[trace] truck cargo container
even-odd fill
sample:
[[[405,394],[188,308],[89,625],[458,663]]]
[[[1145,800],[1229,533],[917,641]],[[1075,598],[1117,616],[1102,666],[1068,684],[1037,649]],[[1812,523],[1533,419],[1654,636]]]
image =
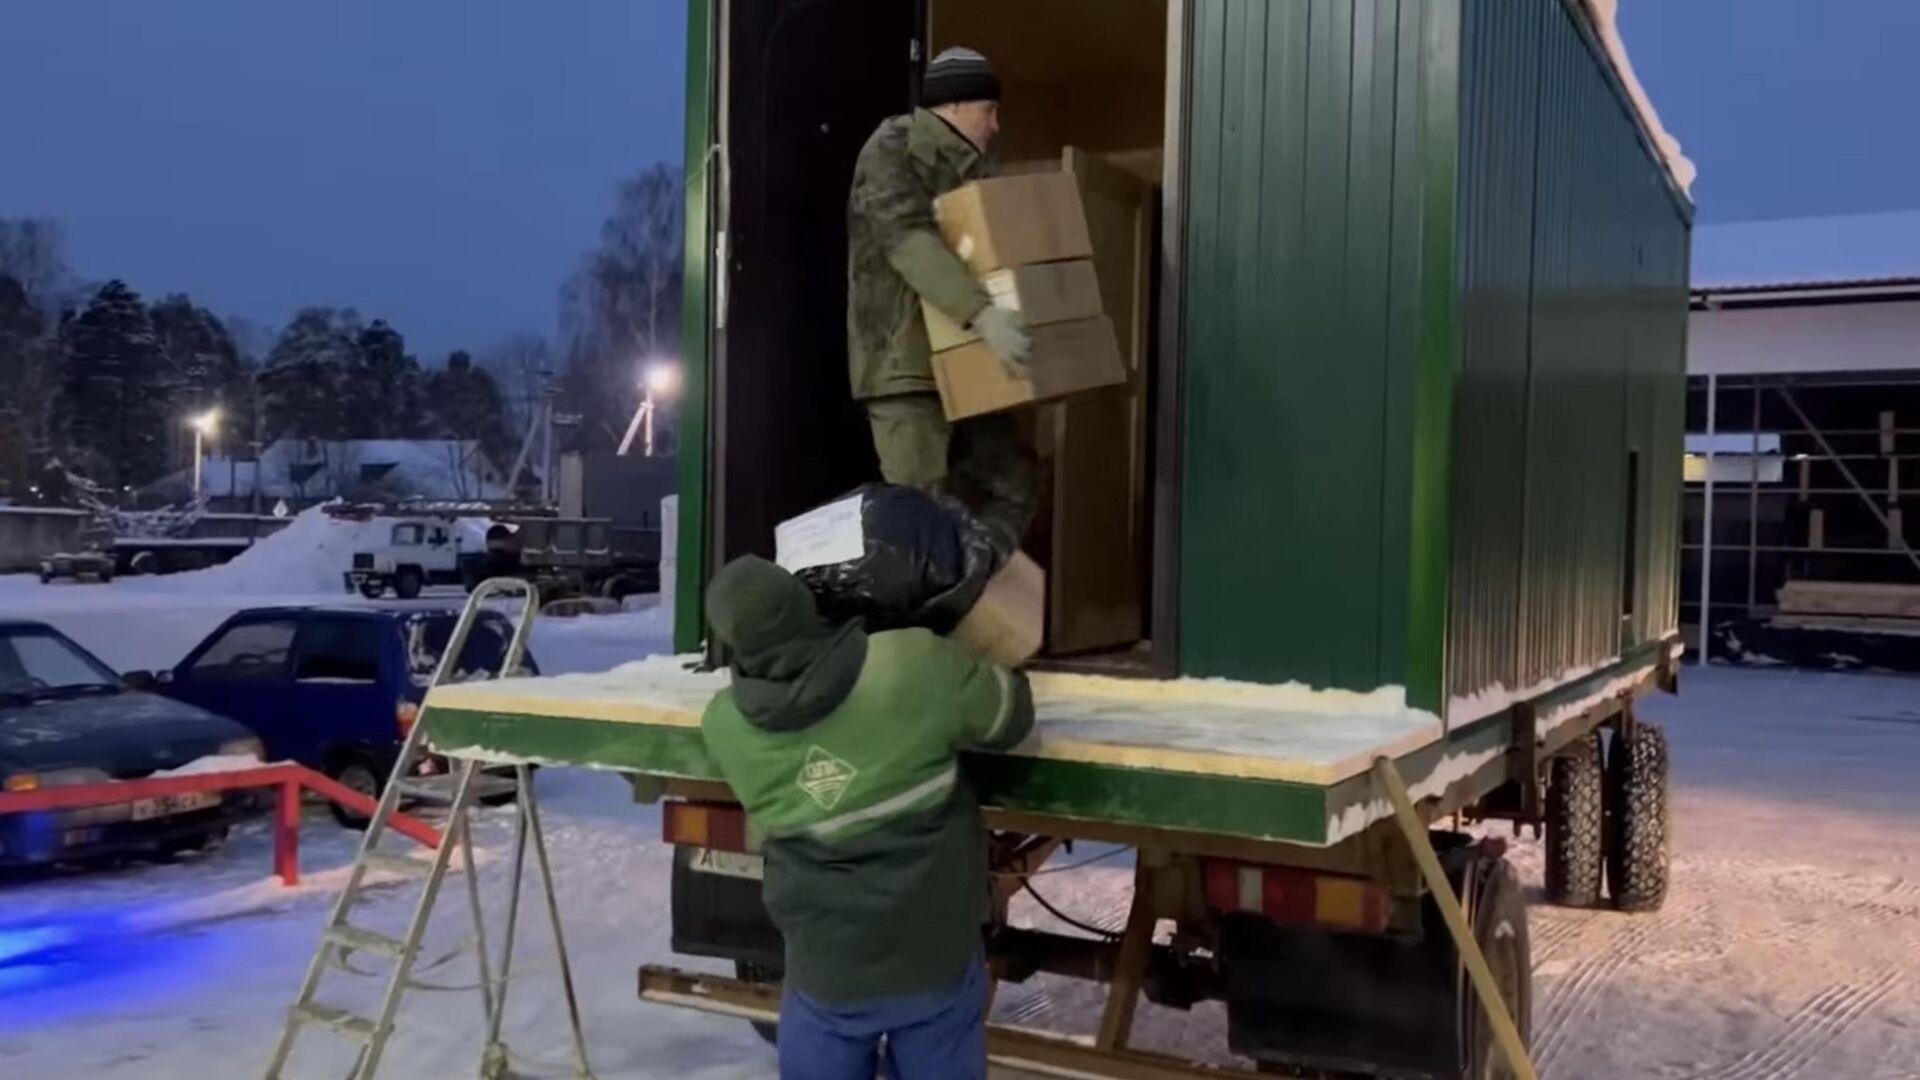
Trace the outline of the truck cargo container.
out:
[[[1637,93],[1608,19],[1580,0],[693,0],[689,7],[685,367],[676,641],[690,654],[705,643],[700,594],[713,571],[737,554],[771,552],[774,524],[874,476],[867,424],[846,388],[844,202],[855,154],[879,119],[910,107],[926,56],[961,41],[989,55],[1005,83],[1005,158],[1016,167],[1062,167],[1081,181],[1106,298],[1132,365],[1126,388],[1041,411],[1034,424],[1052,505],[1029,544],[1050,554],[1053,657],[1037,677],[1039,744],[966,761],[993,830],[1001,915],[984,940],[1000,979],[1055,972],[1109,984],[1092,1040],[994,1027],[994,1058],[1056,1075],[1235,1076],[1128,1046],[1138,996],[1178,1007],[1223,999],[1232,1054],[1263,1069],[1443,1078],[1525,1075],[1495,1049],[1494,1028],[1462,972],[1478,951],[1523,1039],[1531,1022],[1525,902],[1495,840],[1436,828],[1447,817],[1542,826],[1549,902],[1651,910],[1668,883],[1665,737],[1633,713],[1640,693],[1677,687],[1676,608],[1689,229],[1688,170]],[[758,902],[759,860],[697,732],[699,712],[724,676],[659,658],[604,674],[449,687],[430,695],[431,738],[442,752],[624,770],[644,796],[666,799],[666,839],[676,844],[674,948],[736,962],[741,979],[644,968],[642,997],[772,1021],[781,945]],[[1064,842],[1133,846],[1136,894],[1117,934],[1069,934],[1007,924],[1007,901]],[[1472,947],[1442,922],[1448,893],[1465,907]],[[1431,847],[1446,879],[1419,869]]]

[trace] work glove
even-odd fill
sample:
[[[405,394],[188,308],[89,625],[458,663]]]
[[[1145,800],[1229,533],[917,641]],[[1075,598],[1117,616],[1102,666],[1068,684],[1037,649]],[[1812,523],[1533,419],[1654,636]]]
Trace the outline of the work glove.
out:
[[[991,304],[974,317],[972,326],[999,359],[1008,377],[1019,380],[1028,380],[1031,374],[1028,362],[1031,354],[1031,341],[1020,314]]]

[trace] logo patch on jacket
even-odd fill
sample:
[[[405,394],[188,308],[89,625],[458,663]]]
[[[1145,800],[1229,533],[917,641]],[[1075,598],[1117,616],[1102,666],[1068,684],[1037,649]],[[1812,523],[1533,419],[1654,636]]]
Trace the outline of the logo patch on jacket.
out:
[[[797,778],[798,787],[824,809],[831,810],[840,802],[857,774],[857,769],[849,763],[833,755],[816,745],[810,748]]]

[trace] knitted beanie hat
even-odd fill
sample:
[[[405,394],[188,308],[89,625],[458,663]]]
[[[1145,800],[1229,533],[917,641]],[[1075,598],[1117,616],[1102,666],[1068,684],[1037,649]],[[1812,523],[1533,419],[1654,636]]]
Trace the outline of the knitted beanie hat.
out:
[[[951,47],[942,51],[928,64],[923,78],[921,105],[929,108],[946,104],[974,101],[1000,101],[1001,85],[985,57],[977,51],[963,47]]]

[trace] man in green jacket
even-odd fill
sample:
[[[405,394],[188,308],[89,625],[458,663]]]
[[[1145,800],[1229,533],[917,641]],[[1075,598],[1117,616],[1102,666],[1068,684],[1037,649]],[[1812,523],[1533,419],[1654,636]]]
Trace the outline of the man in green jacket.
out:
[[[765,903],[785,942],[785,992],[778,1035],[782,1080],[872,1080],[883,1039],[890,1075],[901,1080],[985,1080],[985,1015],[989,985],[982,961],[982,929],[992,904],[985,831],[976,800],[959,768],[958,753],[966,748],[1009,749],[1027,737],[1034,724],[1026,679],[921,628],[866,634],[856,621],[832,628],[823,621],[806,586],[774,564],[750,555],[726,566],[710,585],[705,604],[715,635],[732,650],[731,687],[713,698],[701,722],[707,748],[761,838],[766,861]]]
[[[1011,416],[997,414],[948,423],[937,395],[920,301],[977,332],[1013,374],[1024,376],[1031,343],[1018,314],[993,305],[985,290],[943,240],[934,216],[934,199],[988,173],[990,144],[998,131],[999,82],[984,57],[968,48],[948,48],[933,59],[924,75],[921,109],[883,121],[857,158],[849,199],[848,341],[852,392],[866,405],[883,476],[889,483],[951,493],[1018,544],[1034,512],[1034,465]]]

